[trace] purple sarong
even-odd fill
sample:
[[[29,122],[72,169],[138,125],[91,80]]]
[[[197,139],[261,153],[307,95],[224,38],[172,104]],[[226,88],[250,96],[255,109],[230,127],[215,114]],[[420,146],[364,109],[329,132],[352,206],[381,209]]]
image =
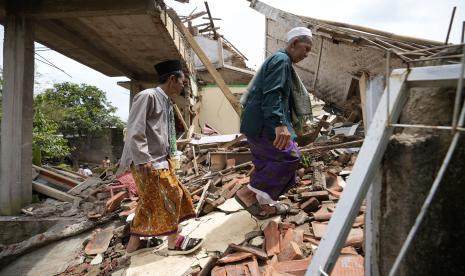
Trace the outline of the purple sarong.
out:
[[[250,186],[263,192],[269,195],[271,199],[278,200],[278,197],[286,192],[296,184],[296,173],[300,160],[300,155],[297,144],[293,141],[289,144],[287,148],[283,150],[279,150],[274,147],[272,141],[270,141],[264,136],[261,137],[256,139],[247,138],[249,143],[251,152],[254,158],[253,162],[255,166],[255,172],[252,174],[251,179]]]

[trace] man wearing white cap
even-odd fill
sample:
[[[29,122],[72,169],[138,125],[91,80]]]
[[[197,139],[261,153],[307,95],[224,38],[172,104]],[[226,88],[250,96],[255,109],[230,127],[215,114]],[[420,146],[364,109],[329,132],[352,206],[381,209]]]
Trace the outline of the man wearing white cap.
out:
[[[267,58],[250,84],[245,97],[241,101],[244,105],[241,121],[241,133],[246,134],[254,159],[255,170],[251,178],[250,184],[238,191],[235,198],[243,207],[258,219],[265,219],[273,216],[286,214],[289,210],[289,206],[277,202],[279,196],[285,193],[295,184],[296,170],[299,164],[300,155],[297,145],[294,141],[296,134],[295,128],[306,119],[311,118],[311,108],[301,109],[302,103],[310,107],[309,96],[298,76],[294,70],[292,64],[297,63],[306,58],[312,47],[312,34],[310,30],[304,27],[295,27],[287,33],[287,48],[278,51]]]

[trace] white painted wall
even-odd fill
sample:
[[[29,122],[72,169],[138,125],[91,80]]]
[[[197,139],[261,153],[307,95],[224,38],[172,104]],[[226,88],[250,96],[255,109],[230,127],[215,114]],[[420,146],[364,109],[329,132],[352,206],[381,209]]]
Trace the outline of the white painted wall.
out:
[[[201,101],[200,116],[200,124],[203,129],[206,122],[222,134],[232,134],[239,133],[240,121],[239,117],[230,104],[219,88],[215,86],[206,86],[200,92],[202,97]],[[247,86],[229,86],[230,90],[235,94],[244,92]]]

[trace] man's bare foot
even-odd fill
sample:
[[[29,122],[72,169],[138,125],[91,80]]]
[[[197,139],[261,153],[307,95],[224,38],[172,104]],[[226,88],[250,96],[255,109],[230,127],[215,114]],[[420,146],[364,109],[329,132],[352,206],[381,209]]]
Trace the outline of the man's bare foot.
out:
[[[136,236],[131,236],[127,245],[126,250],[127,253],[131,253],[139,249],[140,243],[140,238]]]
[[[236,196],[248,207],[257,202],[256,195],[256,194],[247,187],[242,187],[236,194]]]

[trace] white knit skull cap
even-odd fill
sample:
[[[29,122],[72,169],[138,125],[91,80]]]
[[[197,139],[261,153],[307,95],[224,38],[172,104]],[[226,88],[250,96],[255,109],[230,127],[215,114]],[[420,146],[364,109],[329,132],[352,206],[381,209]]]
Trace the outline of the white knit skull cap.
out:
[[[307,36],[311,38],[312,38],[312,34],[311,30],[305,27],[296,27],[292,29],[287,33],[287,42],[291,41],[294,38],[300,36]]]

